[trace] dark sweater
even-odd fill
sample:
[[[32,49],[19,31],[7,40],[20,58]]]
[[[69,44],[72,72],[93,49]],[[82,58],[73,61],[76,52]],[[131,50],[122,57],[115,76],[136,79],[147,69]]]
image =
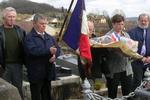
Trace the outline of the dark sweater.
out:
[[[8,63],[21,63],[22,61],[21,56],[21,52],[20,48],[19,50],[20,46],[17,34],[15,28],[4,28],[5,36],[5,51],[6,49],[5,53],[6,57],[5,55],[5,62]]]

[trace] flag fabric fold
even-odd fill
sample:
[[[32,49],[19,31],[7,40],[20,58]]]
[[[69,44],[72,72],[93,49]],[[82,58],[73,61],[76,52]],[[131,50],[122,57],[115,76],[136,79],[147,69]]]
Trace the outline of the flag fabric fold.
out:
[[[66,30],[63,36],[63,39],[66,44],[74,50],[78,50],[79,49],[81,59],[82,59],[85,69],[86,72],[89,72],[91,67],[92,61],[92,59],[90,47],[89,38],[88,36],[89,30],[87,22],[87,18],[85,8],[85,4],[84,0],[77,0],[76,6],[75,7],[73,11],[69,22]]]

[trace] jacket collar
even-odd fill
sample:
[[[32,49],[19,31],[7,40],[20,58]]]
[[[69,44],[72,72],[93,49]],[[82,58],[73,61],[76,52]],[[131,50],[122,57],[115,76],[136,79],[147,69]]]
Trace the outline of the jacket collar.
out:
[[[1,29],[0,27],[1,30],[0,31],[2,35],[3,39],[4,49],[5,47],[5,38],[4,25],[1,25]],[[19,39],[18,37],[19,41],[21,41],[21,37],[19,33],[19,29],[18,31],[19,26],[15,25],[12,27],[16,29],[17,37],[18,35]]]
[[[122,30],[120,35],[126,36],[126,32],[123,31]],[[114,28],[113,30],[112,28],[110,32],[112,33],[115,32]]]
[[[39,35],[34,28],[32,28],[31,33],[33,33],[33,36],[38,37],[39,37]],[[47,34],[49,33],[44,32],[45,34],[44,35],[45,39],[49,39],[51,37]]]

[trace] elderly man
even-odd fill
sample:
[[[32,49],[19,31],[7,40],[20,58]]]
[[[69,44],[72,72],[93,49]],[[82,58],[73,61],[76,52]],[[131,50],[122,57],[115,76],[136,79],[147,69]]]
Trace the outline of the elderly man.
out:
[[[26,63],[27,69],[31,92],[32,100],[51,100],[51,95],[50,97],[51,92],[50,91],[51,85],[51,81],[52,69],[54,62],[56,58],[60,53],[60,49],[57,44],[53,37],[49,35],[45,31],[45,30],[47,23],[47,18],[44,16],[40,14],[35,14],[33,21],[33,26],[34,26],[30,33],[25,37],[24,43],[24,47],[26,55]]]
[[[15,25],[15,22],[17,14],[15,9],[11,7],[8,7],[3,10],[3,24],[4,25],[0,26],[0,63],[3,68],[5,68],[5,71],[3,77],[4,79],[12,84],[16,87],[17,87],[22,98],[23,100],[22,83],[22,73],[23,75],[22,67],[24,58],[23,55],[23,48],[22,43],[26,33],[25,32],[24,30],[19,27],[20,26]]]
[[[133,74],[133,90],[134,90],[140,85],[142,80],[143,80],[143,74],[146,68],[149,67],[150,67],[150,63],[149,65],[150,61],[150,29],[149,24],[150,18],[148,14],[144,13],[143,13],[139,15],[138,22],[138,26],[130,30],[129,30],[128,34],[129,32],[130,37],[134,40],[139,42],[138,47],[138,53],[142,55],[143,56],[144,56],[141,62],[141,60],[136,60],[132,62]]]

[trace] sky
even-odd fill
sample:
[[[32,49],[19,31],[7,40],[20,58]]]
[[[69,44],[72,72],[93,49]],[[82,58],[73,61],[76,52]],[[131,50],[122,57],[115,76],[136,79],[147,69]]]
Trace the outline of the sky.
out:
[[[91,13],[90,12],[98,14],[102,14],[103,10],[104,11],[108,12],[109,16],[112,16],[116,10],[116,9],[123,11],[126,17],[136,17],[141,13],[146,13],[150,14],[150,0],[85,0],[86,8],[87,13]],[[29,0],[31,1],[41,3],[46,3],[51,5],[57,8],[59,8],[63,6],[63,7],[68,9],[71,2],[71,0]],[[75,4],[77,0],[74,0],[74,6]]]

